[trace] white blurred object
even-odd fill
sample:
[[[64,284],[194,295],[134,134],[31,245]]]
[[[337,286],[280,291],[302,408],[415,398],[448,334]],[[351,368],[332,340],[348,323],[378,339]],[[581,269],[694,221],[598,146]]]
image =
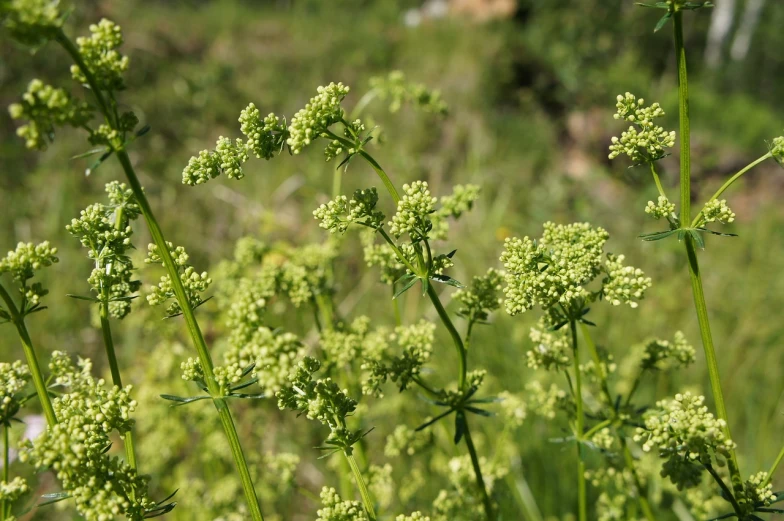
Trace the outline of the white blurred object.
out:
[[[708,67],[714,69],[721,65],[724,46],[732,26],[735,12],[736,0],[724,0],[716,4],[712,11],[711,21],[708,33],[705,55],[705,62]]]
[[[739,27],[735,35],[730,51],[730,55],[734,61],[742,61],[747,55],[749,51],[753,35],[757,27],[765,4],[765,0],[748,0],[744,10],[743,16]]]
[[[468,17],[477,22],[481,22],[513,15],[517,6],[517,0],[427,0],[420,8],[407,10],[404,15],[404,24],[409,27],[416,27],[428,20],[441,19],[451,15]]]

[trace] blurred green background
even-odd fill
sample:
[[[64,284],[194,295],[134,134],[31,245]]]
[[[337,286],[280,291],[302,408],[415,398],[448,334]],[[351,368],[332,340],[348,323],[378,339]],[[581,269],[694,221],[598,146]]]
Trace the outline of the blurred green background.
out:
[[[654,334],[667,338],[678,328],[700,347],[684,258],[676,240],[642,244],[636,235],[661,229],[642,210],[656,194],[645,171],[607,160],[609,138],[622,130],[612,118],[615,94],[630,91],[665,107],[667,128],[677,128],[677,98],[670,26],[654,35],[657,12],[624,0],[421,1],[113,1],[78,1],[70,22],[76,35],[104,15],[122,25],[131,66],[123,100],[153,131],[132,146],[132,157],[168,239],[185,246],[200,270],[230,256],[235,239],[247,235],[302,244],[325,237],[309,213],[330,194],[333,168],[315,148],[295,158],[250,162],[240,183],[222,178],[194,189],[180,184],[182,168],[196,151],[212,147],[218,135],[239,136],[238,115],[250,100],[265,112],[294,114],[322,84],[340,80],[353,88],[345,106],[352,106],[368,88],[368,78],[399,68],[411,79],[439,89],[452,110],[445,120],[408,109],[390,115],[378,100],[368,109],[386,137],[373,153],[397,184],[426,178],[436,196],[450,193],[452,184],[475,183],[484,188],[477,208],[453,227],[449,247],[457,248],[455,277],[465,281],[497,264],[504,236],[541,234],[541,222],[587,220],[610,231],[609,251],[623,253],[655,280],[639,310],[596,307],[596,340],[621,358],[628,347]],[[738,217],[732,228],[739,238],[708,238],[706,251],[700,254],[729,413],[745,473],[767,468],[783,442],[784,296],[783,170],[770,161],[746,176],[727,196]],[[701,204],[725,178],[767,151],[765,141],[783,133],[784,121],[784,9],[778,1],[737,0],[726,24],[714,9],[688,13],[686,27],[692,88],[694,204]],[[79,133],[65,130],[44,154],[25,150],[6,111],[0,111],[0,248],[11,249],[17,241],[49,240],[60,249],[60,263],[46,272],[49,311],[31,316],[29,326],[41,350],[67,350],[91,358],[104,373],[101,339],[86,304],[66,298],[66,293],[84,293],[90,266],[80,245],[63,228],[85,205],[103,198],[103,184],[122,175],[112,160],[86,178],[84,160],[68,160],[88,147]],[[170,476],[155,475],[152,484],[163,492],[178,485],[181,504],[171,519],[215,519],[221,507],[199,448],[214,438],[218,422],[206,406],[172,410],[154,395],[184,388],[176,367],[189,350],[175,342],[182,324],[146,325],[158,316],[140,311],[116,327],[123,365],[147,400],[139,414],[162,422],[159,435],[142,441],[153,475],[189,461]],[[530,419],[515,440],[533,496],[545,515],[566,516],[574,502],[572,452],[547,440],[562,435],[565,427]],[[238,413],[249,450],[289,450],[299,452],[304,464],[297,481],[312,492],[336,479],[310,448],[324,434],[267,403]],[[489,369],[495,390],[521,391],[535,373],[526,367],[527,331],[535,316],[510,317],[500,313],[478,332],[471,349],[472,365]],[[0,42],[0,106],[14,102],[33,76],[59,85],[71,82],[64,54],[53,45],[31,55],[4,38]],[[389,311],[353,237],[341,258],[339,297],[349,318],[361,312],[390,323]],[[710,394],[700,348],[697,363],[687,371],[646,383],[647,396],[661,398],[687,387]],[[273,500],[282,519],[312,519],[316,505],[296,491],[292,497]],[[346,190],[377,183],[370,168],[356,162],[343,179]],[[395,406],[372,413],[380,440],[402,421]],[[22,357],[11,326],[0,328],[0,349],[4,361]],[[272,321],[304,336],[312,325],[304,310],[300,316],[276,316]],[[677,185],[677,156],[663,160],[665,186]],[[408,321],[427,309],[413,293],[404,301]],[[413,505],[425,509],[438,490],[424,488]],[[483,447],[492,446],[494,423],[483,424]],[[202,311],[209,336],[220,336],[209,325],[213,302]],[[136,246],[144,250],[147,230],[137,224]],[[447,366],[453,362],[449,345],[436,346]],[[145,284],[155,283],[159,274],[141,272]],[[165,421],[180,434],[166,433]],[[773,482],[784,486],[784,473]]]

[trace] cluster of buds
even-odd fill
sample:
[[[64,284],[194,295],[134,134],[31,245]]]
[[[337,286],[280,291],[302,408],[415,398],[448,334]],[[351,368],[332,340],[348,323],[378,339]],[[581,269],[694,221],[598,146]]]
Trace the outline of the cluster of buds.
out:
[[[88,249],[88,256],[95,264],[88,281],[101,300],[108,300],[110,314],[116,318],[124,318],[130,311],[130,299],[132,294],[139,290],[142,282],[132,279],[133,266],[127,251],[133,247],[131,243],[132,228],[129,222],[140,214],[140,209],[130,189],[124,183],[114,182],[105,185],[111,205],[97,203],[91,205],[81,212],[79,218],[74,218],[65,229],[79,239],[82,245]]]
[[[665,156],[665,149],[675,145],[675,132],[665,130],[661,127],[654,124],[654,120],[666,115],[658,103],[646,107],[642,98],[638,99],[632,94],[628,92],[624,95],[619,95],[617,99],[615,119],[628,121],[634,124],[619,137],[613,137],[609,156],[611,160],[625,153],[635,164],[647,163],[655,161]]]
[[[198,273],[194,267],[188,264],[189,257],[183,247],[174,247],[172,243],[166,242],[179,273],[180,278],[191,306],[196,307],[205,302],[201,295],[213,281],[206,272]],[[148,303],[154,306],[162,304],[174,299],[165,310],[169,316],[178,315],[182,311],[179,303],[176,299],[172,280],[169,274],[164,274],[157,285],[151,287],[147,299]],[[148,247],[148,255],[144,263],[153,264],[163,264],[157,245],[150,243]]]
[[[562,328],[554,331],[548,328],[544,319],[540,319],[536,327],[530,328],[529,337],[534,346],[526,354],[528,367],[535,369],[543,368],[547,370],[559,371],[567,369],[571,363],[570,353],[572,349],[570,336],[567,328]]]
[[[469,322],[486,321],[490,313],[498,309],[504,300],[500,296],[503,285],[503,273],[491,267],[484,276],[475,276],[467,287],[461,288],[453,293],[453,299],[462,304],[457,313],[466,318]]]
[[[89,374],[90,364],[84,360],[77,368],[65,353],[55,352],[50,367],[55,380],[69,390],[52,401],[58,421],[33,441],[24,441],[20,455],[22,461],[29,462],[38,469],[52,469],[66,491],[74,498],[77,511],[88,521],[99,521],[123,515],[130,519],[143,519],[147,511],[156,505],[147,495],[148,478],[137,474],[127,463],[106,453],[115,433],[125,434],[135,423],[131,416],[138,404],[130,397],[131,386],[106,388],[104,380],[96,380]]]
[[[442,115],[447,115],[448,107],[442,99],[439,91],[428,89],[425,85],[409,81],[402,71],[392,71],[386,76],[373,77],[370,81],[371,90],[382,100],[389,100],[389,112],[397,112],[405,102],[411,103],[425,112],[430,112]]]
[[[356,223],[376,229],[382,225],[384,217],[383,213],[375,209],[378,199],[378,194],[375,188],[357,189],[350,200],[345,196],[340,196],[320,206],[313,213],[314,218],[321,221],[319,226],[333,233],[344,233],[350,225]]]
[[[73,99],[65,90],[45,84],[40,80],[34,79],[29,84],[20,102],[9,105],[9,113],[13,119],[25,120],[28,122],[17,129],[17,135],[25,140],[26,148],[44,150],[52,139],[56,128],[66,125],[74,127],[81,127],[93,117],[88,104]]]
[[[329,126],[340,121],[343,117],[342,101],[351,89],[341,83],[330,83],[327,87],[321,86],[317,88],[317,95],[310,99],[309,103],[292,117],[288,130],[289,134],[287,142],[293,155],[299,154],[303,148],[319,137],[327,130]]]
[[[645,213],[657,220],[671,216],[675,211],[675,204],[671,203],[666,197],[660,195],[655,203],[649,200],[645,209]]]
[[[657,402],[657,409],[645,414],[645,426],[637,429],[634,439],[643,443],[642,447],[645,452],[649,452],[655,448],[666,461],[663,467],[662,476],[669,476],[671,480],[679,489],[692,487],[699,484],[703,465],[710,465],[715,457],[728,457],[735,444],[724,435],[725,420],[715,418],[704,404],[705,400],[704,396],[694,396],[689,393],[675,395],[674,400],[665,400]]]
[[[435,325],[425,320],[420,320],[417,324],[397,327],[389,337],[389,344],[397,344],[399,354],[390,352],[380,343],[378,349],[365,353],[365,361],[361,367],[368,372],[363,382],[363,394],[383,396],[381,388],[388,379],[397,384],[401,392],[406,389],[413,379],[419,375],[423,366],[430,359],[433,349]]]
[[[527,311],[538,305],[546,310],[560,303],[568,308],[574,301],[587,297],[588,293],[584,286],[589,283],[600,273],[603,247],[609,236],[605,229],[592,227],[588,222],[563,225],[547,222],[541,239],[537,241],[529,238],[506,238],[505,249],[500,259],[506,271],[505,304],[508,313],[514,315]]]
[[[416,181],[411,184],[403,184],[404,194],[398,203],[396,212],[389,224],[392,235],[399,237],[407,233],[418,236],[423,235],[431,226],[429,217],[435,210],[435,205],[437,198],[431,196],[427,182],[421,181]]]
[[[717,221],[723,224],[728,224],[734,222],[735,218],[735,214],[727,205],[725,200],[713,199],[705,204],[701,214],[705,223],[708,223]]]

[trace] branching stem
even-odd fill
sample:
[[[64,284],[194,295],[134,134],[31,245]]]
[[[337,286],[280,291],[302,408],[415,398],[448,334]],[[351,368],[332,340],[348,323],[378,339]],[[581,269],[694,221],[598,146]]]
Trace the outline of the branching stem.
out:
[[[48,424],[51,427],[58,423],[42,372],[28,331],[25,324],[24,317],[17,308],[13,300],[4,287],[0,283],[0,297],[4,302],[11,319],[17,330],[27,360],[27,364],[31,374],[36,391]]]
[[[147,223],[152,238],[157,247],[163,264],[169,275],[176,298],[181,308],[193,344],[197,352],[205,377],[205,381],[219,415],[224,430],[241,480],[251,519],[255,521],[263,521],[259,500],[256,494],[234,422],[225,400],[221,397],[220,390],[213,373],[213,362],[179,274],[179,270],[172,257],[161,229],[154,215],[126,151],[123,147],[115,147],[115,153],[124,171],[135,198]],[[100,109],[107,121],[116,129],[113,113],[106,101],[92,73],[83,60],[78,49],[62,30],[58,30],[56,40],[61,44],[85,77],[90,88],[98,103]]]

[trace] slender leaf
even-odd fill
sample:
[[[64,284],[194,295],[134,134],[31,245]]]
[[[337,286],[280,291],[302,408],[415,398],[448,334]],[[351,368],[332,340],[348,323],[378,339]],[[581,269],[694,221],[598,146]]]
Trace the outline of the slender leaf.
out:
[[[664,27],[664,26],[671,17],[673,12],[669,11],[658,21],[658,22],[654,29],[654,32],[657,32]]]
[[[462,411],[458,411],[455,418],[455,429],[454,442],[456,446],[461,440],[465,433],[467,425],[466,426],[465,413]]]
[[[393,300],[398,298],[401,295],[407,291],[415,284],[418,279],[416,276],[411,275],[410,278],[401,289],[398,290],[393,296]]]
[[[638,237],[646,241],[654,241],[661,240],[670,236],[674,234],[680,230],[670,230],[639,235]]]

